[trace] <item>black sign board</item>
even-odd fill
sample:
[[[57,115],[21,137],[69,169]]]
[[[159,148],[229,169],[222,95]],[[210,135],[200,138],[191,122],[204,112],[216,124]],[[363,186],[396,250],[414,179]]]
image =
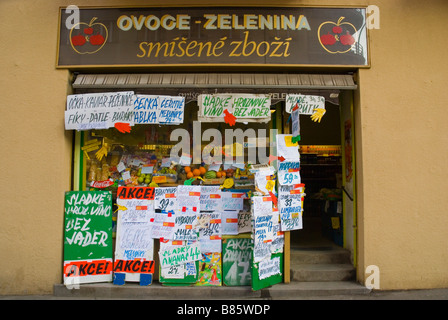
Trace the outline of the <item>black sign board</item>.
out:
[[[80,68],[154,66],[276,66],[334,66],[369,67],[367,44],[366,13],[365,8],[286,7],[242,7],[174,8],[146,7],[144,8],[80,8],[76,12],[60,8],[60,21],[57,68]]]

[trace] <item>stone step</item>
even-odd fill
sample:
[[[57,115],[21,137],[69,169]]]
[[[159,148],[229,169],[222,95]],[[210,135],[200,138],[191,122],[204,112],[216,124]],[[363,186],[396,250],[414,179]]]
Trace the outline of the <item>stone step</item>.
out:
[[[344,298],[346,297],[361,296],[370,294],[371,290],[354,281],[335,281],[313,282],[297,282],[293,281],[287,284],[283,283],[275,285],[269,288],[269,294],[270,298],[274,299],[314,299],[317,297],[331,297],[338,296]]]
[[[164,299],[175,300],[188,300],[231,299],[248,300],[261,299],[312,299],[316,297],[340,297],[344,298],[369,294],[371,290],[353,281],[300,282],[293,281],[289,283],[281,283],[253,292],[250,286],[236,287],[210,287],[188,286],[180,286],[166,287],[156,282],[149,286],[141,286],[136,283],[127,283],[123,286],[119,286],[109,283],[82,284],[77,288],[68,289],[62,284],[58,284],[54,285],[54,297],[64,299],[139,299],[160,300]]]
[[[354,280],[356,275],[354,267],[350,264],[327,264],[329,263],[319,264],[314,263],[312,264],[295,264],[290,267],[292,281],[312,282],[333,281],[345,281]]]
[[[350,264],[350,251],[345,249],[336,247],[326,248],[322,249],[318,248],[303,249],[299,248],[291,248],[290,253],[290,262],[293,266],[293,264],[346,264],[344,263]]]

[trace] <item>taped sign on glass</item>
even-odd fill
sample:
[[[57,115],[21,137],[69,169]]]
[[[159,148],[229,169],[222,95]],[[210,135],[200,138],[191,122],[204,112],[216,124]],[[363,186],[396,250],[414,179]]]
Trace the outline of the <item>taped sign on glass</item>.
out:
[[[65,130],[71,130],[107,129],[115,126],[116,123],[127,123],[132,127],[134,124],[134,118],[133,91],[127,91],[123,92],[99,93],[67,95],[67,99],[65,115]]]
[[[226,112],[232,114],[238,122],[251,122],[258,121],[265,122],[270,121],[271,115],[270,111],[271,99],[269,95],[235,94],[205,94],[198,96],[198,103],[199,107],[198,120],[204,122],[224,122],[224,117]]]
[[[282,157],[287,160],[292,160],[294,161],[300,159],[299,148],[299,146],[297,142],[293,142],[293,135],[291,134],[280,134],[276,136],[277,155],[278,157]]]
[[[287,113],[291,113],[293,109],[297,106],[299,110],[299,114],[312,115],[315,111],[315,109],[325,109],[325,99],[323,96],[305,95],[287,95],[285,99],[285,108]]]
[[[299,185],[291,185],[279,186],[279,204],[281,227],[281,231],[287,231],[301,229],[303,228],[302,216],[303,204],[303,199],[304,195],[303,190],[303,184]]]
[[[294,185],[299,184],[301,183],[300,168],[300,161],[284,161],[279,163],[278,168],[278,176],[279,184],[282,185]]]
[[[136,124],[158,124],[158,109],[160,102],[159,96],[149,95],[133,95],[134,116],[134,120]]]
[[[180,96],[176,97],[164,96],[160,96],[159,99],[160,103],[158,107],[158,123],[163,124],[179,124],[183,123],[184,117],[185,98]]]
[[[177,187],[160,187],[156,188],[155,189],[154,208],[157,210],[168,211],[172,211],[176,212],[178,208],[177,203]]]
[[[198,217],[196,213],[180,213],[175,215],[175,225],[173,231],[173,240],[180,240],[197,241],[197,219]]]
[[[201,211],[220,211],[222,208],[222,193],[220,187],[221,186],[201,186],[201,190],[200,201]]]

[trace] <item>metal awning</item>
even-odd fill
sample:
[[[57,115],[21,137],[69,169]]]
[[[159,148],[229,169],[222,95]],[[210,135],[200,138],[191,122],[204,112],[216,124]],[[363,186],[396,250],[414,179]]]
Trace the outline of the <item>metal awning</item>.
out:
[[[73,89],[174,89],[178,88],[229,89],[299,89],[322,90],[326,89],[343,90],[355,90],[357,86],[354,81],[353,76],[348,74],[289,74],[247,73],[169,73],[147,74],[130,73],[128,74],[78,74],[73,84]]]

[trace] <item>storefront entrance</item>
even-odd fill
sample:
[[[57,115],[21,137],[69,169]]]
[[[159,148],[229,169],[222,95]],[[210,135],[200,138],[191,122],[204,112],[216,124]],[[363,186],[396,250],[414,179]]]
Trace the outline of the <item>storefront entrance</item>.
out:
[[[235,83],[231,86],[216,82],[194,89],[189,86],[198,84],[184,82],[183,86],[171,82],[164,85],[152,80],[143,85],[141,79],[154,79],[157,75],[122,74],[124,75],[78,75],[72,85],[76,93],[81,94],[131,90],[139,94],[153,94],[177,96],[184,96],[186,104],[183,124],[173,126],[149,125],[135,125],[129,134],[119,134],[116,129],[102,130],[91,130],[77,135],[78,166],[75,166],[75,188],[82,190],[88,189],[92,182],[100,179],[97,174],[107,169],[91,156],[87,158],[85,153],[81,152],[92,141],[105,140],[110,146],[111,163],[107,166],[118,166],[113,156],[126,160],[127,165],[131,167],[130,174],[136,186],[143,185],[151,187],[153,182],[157,180],[160,187],[176,187],[191,178],[184,165],[172,175],[175,181],[162,181],[155,179],[146,181],[147,176],[142,178],[137,170],[139,161],[154,161],[161,170],[161,160],[169,156],[174,143],[169,139],[175,129],[185,129],[189,135],[189,145],[194,148],[193,139],[198,136],[203,138],[203,133],[216,128],[224,137],[224,131],[230,127],[224,123],[202,123],[198,121],[198,97],[209,92],[229,92],[237,94],[264,94],[271,97],[271,116],[269,122],[239,123],[233,128],[242,132],[246,129],[263,130],[268,134],[263,141],[272,145],[268,131],[274,129],[281,134],[288,134],[292,132],[292,124],[291,113],[286,112],[285,97],[292,93],[323,97],[326,101],[325,105],[326,113],[320,122],[313,121],[310,116],[300,115],[300,173],[306,194],[302,219],[303,228],[285,232],[282,254],[283,273],[279,280],[289,283],[289,250],[296,248],[308,248],[349,247],[354,262],[353,227],[345,228],[349,217],[353,217],[353,204],[347,201],[343,188],[345,179],[344,172],[350,171],[353,178],[353,170],[343,170],[345,163],[354,163],[344,150],[350,145],[350,139],[351,124],[348,119],[343,122],[342,118],[351,118],[351,90],[356,88],[350,75],[332,75],[333,79],[345,78],[345,91],[344,86],[325,89],[323,83],[315,83],[316,89],[311,85],[306,87],[294,82],[289,88],[276,88],[267,84],[267,79],[272,79],[274,75],[253,75],[258,79],[264,79],[265,83],[261,83],[257,86],[249,86],[242,81]],[[246,138],[243,142],[246,151],[254,143]],[[176,75],[185,79],[197,79],[198,75]],[[140,155],[149,153],[152,158],[142,159]],[[159,242],[155,242],[154,251],[159,250]],[[113,194],[114,204],[118,204],[117,195]],[[247,201],[245,210],[250,211],[250,202]],[[262,159],[258,157],[254,163],[264,163]],[[214,78],[212,74],[203,74],[209,79]],[[195,155],[192,148],[186,153]],[[239,188],[246,189],[243,181]],[[163,172],[166,176],[170,178],[170,172]],[[203,165],[198,165],[195,169],[200,170]],[[205,144],[202,140],[201,153]],[[114,206],[114,211],[118,210],[118,206]],[[173,170],[169,165],[166,170]],[[207,171],[210,167],[204,166]]]

